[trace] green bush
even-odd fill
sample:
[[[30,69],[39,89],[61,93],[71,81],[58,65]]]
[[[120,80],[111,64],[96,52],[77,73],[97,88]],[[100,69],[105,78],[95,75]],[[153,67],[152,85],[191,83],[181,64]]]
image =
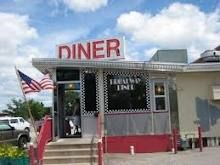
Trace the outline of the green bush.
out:
[[[29,165],[29,160],[27,151],[23,150],[13,146],[9,145],[0,145],[0,165]]]
[[[9,158],[14,159],[19,158],[28,157],[28,155],[27,151],[21,149],[10,145],[4,144],[5,145],[0,145],[0,158]]]

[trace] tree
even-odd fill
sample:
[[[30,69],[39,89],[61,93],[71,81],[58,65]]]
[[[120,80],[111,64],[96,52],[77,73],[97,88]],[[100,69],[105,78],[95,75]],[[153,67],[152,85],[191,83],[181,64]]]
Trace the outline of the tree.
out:
[[[78,99],[79,97],[79,93],[75,92],[72,90],[66,90],[65,93],[64,107],[66,114],[64,115],[69,116],[71,116],[73,112],[73,107],[75,103],[77,97]]]
[[[17,99],[13,99],[12,98],[11,103],[7,104],[7,109],[3,110],[3,112],[9,114],[11,116],[18,116],[22,117],[26,119],[30,118],[28,111],[28,107],[27,103],[20,99],[16,100]],[[32,100],[28,100],[28,103],[30,107],[34,120],[38,120],[42,118],[46,114],[48,114],[48,111],[41,102],[38,102],[31,99]]]

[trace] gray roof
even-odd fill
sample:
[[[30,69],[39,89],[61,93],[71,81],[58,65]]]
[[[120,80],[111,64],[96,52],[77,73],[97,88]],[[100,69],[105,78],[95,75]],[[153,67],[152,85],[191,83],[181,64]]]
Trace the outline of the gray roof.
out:
[[[31,60],[34,67],[35,67],[43,73],[53,69],[58,68],[64,67],[65,68],[94,68],[113,69],[117,69],[144,70],[153,71],[166,72],[193,72],[214,71],[220,71],[220,63],[199,63],[195,64],[173,63],[154,62],[144,61],[90,61],[82,60],[80,61],[63,59],[51,58],[35,58]]]
[[[181,63],[188,63],[187,52],[187,50],[185,49],[171,49],[167,50],[157,50],[156,52],[150,60],[150,61],[159,62],[164,62]]]

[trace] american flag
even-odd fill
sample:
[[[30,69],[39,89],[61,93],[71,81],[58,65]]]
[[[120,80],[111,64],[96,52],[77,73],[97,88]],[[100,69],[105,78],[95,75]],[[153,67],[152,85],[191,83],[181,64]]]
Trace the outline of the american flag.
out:
[[[20,71],[18,70],[17,69],[18,75],[20,78],[22,89],[24,93],[25,94],[35,92],[40,92],[41,88],[40,84],[36,81],[31,78]]]
[[[40,83],[42,90],[53,89],[54,89],[53,80],[51,80],[49,74],[45,74],[43,78],[40,82]]]

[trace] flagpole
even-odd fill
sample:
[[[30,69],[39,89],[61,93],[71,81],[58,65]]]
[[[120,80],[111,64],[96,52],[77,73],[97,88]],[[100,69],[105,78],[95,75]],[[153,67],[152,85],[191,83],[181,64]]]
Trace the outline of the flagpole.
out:
[[[23,96],[25,102],[27,106],[29,115],[31,120],[31,122],[33,126],[35,134],[36,137],[35,142],[37,141],[37,131],[35,126],[34,121],[33,115],[32,115],[30,106],[28,102],[25,94],[23,90],[20,75],[19,77],[18,72],[16,67],[15,65],[15,69],[17,77],[19,81],[19,83]]]

